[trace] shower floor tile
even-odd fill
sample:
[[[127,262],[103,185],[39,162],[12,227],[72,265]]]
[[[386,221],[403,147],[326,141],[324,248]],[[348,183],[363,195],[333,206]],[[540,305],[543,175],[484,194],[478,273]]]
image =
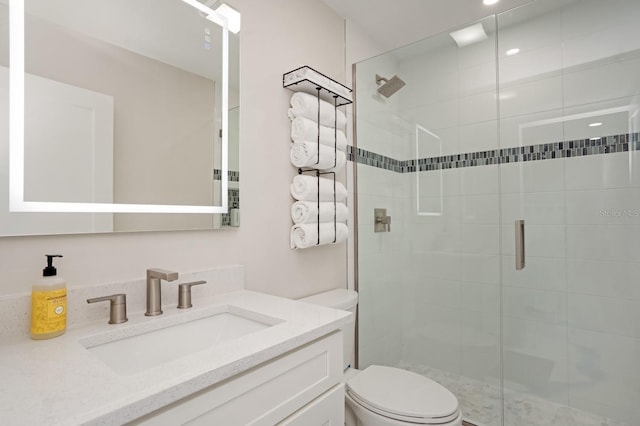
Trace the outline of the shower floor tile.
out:
[[[454,393],[459,400],[462,408],[464,420],[478,426],[501,426],[502,409],[501,394],[499,387],[459,375],[428,367],[400,361],[396,367],[419,373],[441,384]],[[569,426],[630,426],[632,424],[613,420],[574,408],[552,402],[519,392],[505,390],[505,397],[504,426],[537,426],[546,425]]]

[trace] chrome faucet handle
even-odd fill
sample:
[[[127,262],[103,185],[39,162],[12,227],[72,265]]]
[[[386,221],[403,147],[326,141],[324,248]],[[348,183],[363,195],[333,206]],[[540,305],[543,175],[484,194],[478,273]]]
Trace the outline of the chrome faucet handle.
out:
[[[152,268],[146,270],[146,284],[147,288],[146,301],[147,310],[146,308],[145,316],[152,316],[161,315],[163,312],[161,306],[161,280],[173,281],[178,279],[178,273],[176,272],[166,270],[157,268]]]
[[[110,324],[117,324],[127,322],[128,320],[126,312],[126,294],[116,294],[112,295],[87,299],[87,303],[93,303],[105,301],[110,301],[110,318],[108,322]]]
[[[197,285],[206,284],[206,281],[194,281],[196,282],[184,283],[179,285],[179,299],[178,303],[177,308],[182,309],[192,308],[191,297],[191,286]]]

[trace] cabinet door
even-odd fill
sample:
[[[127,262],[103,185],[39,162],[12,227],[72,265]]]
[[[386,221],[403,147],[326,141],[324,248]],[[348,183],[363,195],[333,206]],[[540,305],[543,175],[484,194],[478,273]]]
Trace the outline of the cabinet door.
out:
[[[271,426],[281,421],[339,383],[342,377],[342,333],[338,331],[326,336],[211,387],[196,393],[130,423],[132,425],[158,426],[175,425],[205,426],[216,425],[234,426],[238,425]]]
[[[344,384],[339,384],[314,400],[280,423],[277,424],[280,426],[343,426],[345,417],[345,407]]]

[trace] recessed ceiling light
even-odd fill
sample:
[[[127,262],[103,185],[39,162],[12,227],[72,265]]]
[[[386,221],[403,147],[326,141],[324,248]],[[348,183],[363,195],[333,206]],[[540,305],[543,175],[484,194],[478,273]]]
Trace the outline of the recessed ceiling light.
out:
[[[483,4],[486,5],[491,5],[495,4],[500,0],[483,0]]]
[[[520,51],[520,49],[518,48],[513,48],[506,51],[506,55],[511,56],[518,54]]]
[[[592,127],[597,127],[602,125],[604,123],[598,122],[593,122],[595,123],[591,123],[587,126]]]
[[[486,40],[488,37],[481,23],[477,23],[471,26],[455,31],[451,32],[450,35],[455,41],[459,47],[463,47],[480,41]]]

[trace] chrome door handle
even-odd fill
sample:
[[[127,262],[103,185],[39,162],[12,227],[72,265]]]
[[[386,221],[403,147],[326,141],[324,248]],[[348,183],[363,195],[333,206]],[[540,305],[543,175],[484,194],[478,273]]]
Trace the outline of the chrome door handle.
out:
[[[515,220],[515,264],[516,270],[520,270],[524,269],[525,265],[525,224],[524,220]]]

